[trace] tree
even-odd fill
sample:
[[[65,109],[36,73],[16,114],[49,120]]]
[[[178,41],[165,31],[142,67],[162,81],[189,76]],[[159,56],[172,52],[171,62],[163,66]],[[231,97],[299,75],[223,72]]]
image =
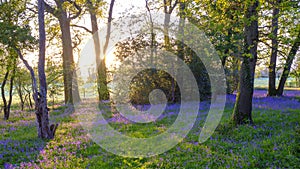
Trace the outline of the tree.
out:
[[[187,7],[185,12],[189,21],[190,22],[197,26],[200,30],[204,31],[206,35],[214,46],[221,60],[224,67],[226,73],[227,85],[227,92],[232,93],[236,90],[238,81],[238,69],[240,58],[242,53],[243,35],[243,3],[235,1],[217,1],[204,0],[200,1],[196,1],[192,3],[187,3]]]
[[[62,65],[58,63],[62,62],[60,60],[56,61],[51,59],[47,59],[47,66],[45,71],[47,79],[47,86],[49,98],[51,98],[52,102],[52,109],[54,109],[55,101],[55,100],[57,96],[62,95],[63,91],[63,72]]]
[[[67,0],[55,0],[56,7],[51,7],[48,3],[44,2],[45,8],[48,13],[50,13],[58,19],[60,26],[62,37],[61,35],[63,50],[63,55],[62,53],[63,63],[64,88],[65,103],[67,104],[71,104],[72,105],[74,101],[79,101],[80,99],[76,76],[75,71],[75,65],[74,61],[72,41],[70,29],[70,24],[71,20],[78,18],[80,16],[82,9],[75,1]],[[77,11],[73,14],[72,11]]]
[[[53,139],[55,135],[56,130],[58,126],[58,124],[53,124],[49,127],[49,122],[47,102],[47,86],[45,72],[45,53],[46,47],[45,43],[46,37],[45,31],[44,12],[45,9],[43,0],[38,0],[38,12],[39,34],[39,57],[38,66],[39,86],[40,90],[38,92],[37,82],[34,70],[33,69],[24,58],[22,53],[19,49],[15,47],[16,50],[21,60],[22,60],[26,67],[30,72],[32,80],[33,96],[35,104],[35,109],[38,131],[38,137],[40,138]]]
[[[296,54],[299,48],[300,44],[300,27],[299,27],[298,34],[290,51],[287,57],[286,64],[285,62],[284,69],[282,75],[280,79],[279,85],[277,90],[277,94],[278,96],[282,96],[283,94],[284,86],[288,77],[290,73],[292,64]]]
[[[25,102],[28,101],[28,95],[31,95],[25,92],[29,91],[25,88],[29,86],[30,88],[30,82],[31,84],[30,78],[31,80],[30,76],[27,71],[26,68],[17,67],[16,71],[15,84],[15,88],[19,97],[21,110],[23,111],[25,107]],[[30,106],[30,103],[29,104]]]
[[[14,23],[9,21],[5,22],[1,22],[0,27],[4,29],[0,29],[0,43],[4,45],[9,49],[13,50],[17,55],[23,62],[26,67],[29,71],[31,76],[32,84],[33,97],[35,104],[35,110],[37,125],[38,137],[40,138],[53,139],[57,128],[58,124],[53,124],[49,127],[49,121],[47,103],[47,86],[44,67],[45,67],[45,37],[44,10],[44,4],[43,0],[38,0],[38,12],[39,34],[39,56],[38,65],[39,87],[38,91],[37,81],[34,70],[25,59],[23,55],[22,51],[32,49],[37,42],[31,34],[31,29],[27,26],[21,26],[25,23],[19,22]],[[26,4],[22,4],[20,1],[15,1],[9,4],[9,7],[13,7],[18,13],[25,14]],[[6,10],[7,14],[13,13],[13,10]],[[23,8],[18,10],[17,6],[22,6]],[[20,15],[17,15],[16,18],[19,19]]]
[[[10,115],[10,111],[13,98],[13,85],[16,72],[16,57],[14,56],[11,57],[13,57],[12,61],[13,63],[7,65],[6,72],[3,81],[1,85],[1,90],[3,103],[4,119],[4,120],[8,120]],[[8,83],[8,78],[11,71],[11,75],[12,74],[10,78],[9,91],[9,100],[7,101],[5,94],[5,88],[7,81]],[[13,54],[15,55],[15,53]]]
[[[300,86],[300,57],[298,57],[296,63],[295,67],[291,72],[292,78],[293,76],[296,80],[296,83],[299,88]]]
[[[286,78],[289,77],[285,75],[281,76],[280,83],[281,83],[276,90],[276,74],[278,67],[277,60],[280,56],[284,58],[283,60],[286,62],[282,67],[287,75],[290,74],[286,72],[290,72],[289,63],[292,65],[293,59],[298,49],[297,46],[297,37],[299,30],[299,24],[294,24],[298,21],[299,13],[297,6],[298,2],[289,1],[281,0],[276,0],[274,1],[269,1],[265,3],[264,16],[262,21],[263,25],[261,32],[262,36],[263,35],[260,41],[271,50],[269,68],[269,79],[268,96],[282,96]],[[270,7],[272,12],[271,21],[269,21],[270,16],[266,13],[270,10]],[[265,29],[266,27],[270,27],[270,29]],[[271,40],[271,44],[267,43]]]
[[[170,51],[171,49],[171,44],[169,34],[170,19],[171,15],[179,2],[177,1],[179,0],[175,0],[175,1],[172,5],[172,1],[170,0],[164,0],[163,4],[165,16],[164,21],[164,44],[167,51]],[[172,102],[174,102],[176,98],[175,97],[176,87],[175,80],[176,79],[172,78],[171,85],[171,94]],[[180,8],[183,10],[185,9]],[[181,4],[183,3],[182,1]]]
[[[6,72],[3,81],[1,85],[1,90],[3,103],[4,117],[5,121],[9,119],[10,112],[10,108],[12,103],[14,82],[16,73],[17,63],[17,55],[15,50],[11,47],[14,42],[14,37],[8,37],[12,34],[14,34],[20,38],[22,37],[16,32],[18,31],[16,26],[13,25],[20,21],[20,16],[22,16],[24,12],[25,8],[23,7],[21,2],[16,0],[9,2],[5,1],[0,4],[0,8],[1,12],[0,17],[0,45],[2,49],[1,52],[5,58],[1,58],[2,63],[1,65],[6,68]],[[5,88],[6,84],[9,84],[9,91],[8,89],[9,98],[7,101],[5,92],[6,94]]]
[[[97,77],[97,88],[99,100],[108,100],[109,98],[109,93],[107,85],[107,74],[106,61],[105,63],[106,57],[106,53],[110,37],[111,26],[113,9],[115,1],[116,0],[111,0],[109,8],[108,16],[107,29],[107,33],[105,42],[103,50],[103,57],[101,57],[100,41],[98,31],[97,15],[97,11],[95,7],[98,4],[94,4],[90,1],[92,0],[87,0],[87,5],[90,16],[91,23],[92,27],[92,31],[89,31],[93,34],[93,38],[94,44],[96,57]]]
[[[246,6],[245,20],[244,37],[245,35],[244,44],[244,54],[242,58],[242,63],[240,68],[240,72],[238,88],[237,95],[232,117],[233,123],[237,125],[248,123],[253,124],[252,115],[252,101],[254,86],[254,80],[255,70],[257,58],[258,34],[258,15],[259,1],[257,0],[247,1]]]
[[[274,96],[277,94],[276,87],[276,66],[278,50],[278,21],[280,9],[278,7],[281,1],[282,0],[277,0],[273,6],[272,23],[271,27],[272,31],[272,45],[269,69],[269,78],[268,95],[270,96]]]

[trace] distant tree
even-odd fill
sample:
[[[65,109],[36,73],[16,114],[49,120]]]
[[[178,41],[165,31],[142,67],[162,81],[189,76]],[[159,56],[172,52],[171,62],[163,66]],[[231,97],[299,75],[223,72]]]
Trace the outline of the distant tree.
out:
[[[285,82],[289,74],[291,65],[292,65],[294,59],[293,59],[298,50],[297,45],[297,40],[300,28],[299,29],[299,24],[295,24],[299,19],[299,8],[297,8],[298,2],[293,1],[279,0],[272,1],[265,1],[263,10],[262,11],[262,25],[260,29],[261,35],[260,42],[267,47],[266,51],[270,50],[269,74],[268,96],[282,96]],[[281,76],[278,88],[276,88],[276,75],[279,65],[277,61],[279,57],[283,57],[282,62],[286,62],[282,66],[286,75]],[[270,11],[271,12],[271,16],[267,13]],[[262,52],[260,53],[266,54],[266,52]],[[271,44],[268,43],[271,42]]]
[[[300,43],[300,25],[299,27],[299,31],[297,36],[289,53],[287,57],[286,62],[284,65],[284,67],[282,75],[280,79],[279,85],[277,90],[277,94],[278,96],[282,96],[283,94],[284,86],[289,75],[291,70],[291,67],[293,63],[295,56],[297,53],[299,49]]]
[[[233,93],[237,88],[238,78],[238,69],[242,52],[243,44],[243,3],[235,1],[216,1],[204,0],[202,1],[196,1],[192,3],[188,3],[185,11],[188,21],[192,23],[197,26],[200,30],[204,31],[206,35],[214,46],[221,60],[225,70],[227,82],[227,93]]]
[[[298,57],[296,63],[295,67],[291,72],[291,76],[295,78],[296,79],[297,87],[300,87],[300,57]]]
[[[22,17],[26,22],[26,3],[22,3],[22,1],[14,1],[6,4],[7,6],[3,11],[6,15],[16,19],[19,22],[13,22],[9,19],[7,20],[3,19],[3,22],[0,22],[0,43],[5,46],[9,49],[14,51],[24,64],[29,71],[31,76],[32,84],[33,97],[35,104],[35,110],[37,125],[38,137],[43,138],[50,139],[54,138],[55,132],[58,124],[53,124],[49,127],[49,121],[47,103],[47,86],[45,72],[45,36],[44,9],[44,4],[43,0],[38,0],[38,12],[39,34],[39,54],[38,67],[39,87],[39,91],[38,88],[37,81],[34,70],[24,58],[23,53],[25,50],[30,51],[35,46],[36,42],[35,38],[31,35],[31,31],[29,27],[21,21]],[[14,17],[13,15],[17,13]]]
[[[5,74],[3,80],[1,84],[1,92],[3,103],[4,119],[7,120],[9,119],[11,106],[13,97],[13,91],[16,72],[17,64],[17,60],[18,56],[16,52],[12,47],[13,42],[13,38],[8,36],[14,33],[19,38],[21,37],[15,29],[18,27],[14,26],[21,19],[19,19],[24,13],[25,8],[22,6],[19,0],[9,2],[5,1],[0,4],[0,11],[1,9],[0,18],[0,42],[1,52],[0,50],[1,56],[1,65],[5,70]],[[4,90],[7,84],[9,85],[9,90]],[[9,99],[6,98],[6,92],[9,96]]]
[[[6,67],[6,72],[3,80],[1,86],[1,90],[3,103],[4,119],[4,120],[8,120],[10,115],[11,106],[13,99],[13,90],[14,82],[16,71],[16,66],[17,68],[16,61],[15,53],[11,52],[11,58],[8,59],[8,63],[9,62]],[[5,87],[7,83],[8,81],[9,83],[9,88],[8,92],[9,94],[9,98],[7,101],[6,96],[6,92]],[[11,74],[10,79],[9,81],[9,74]]]
[[[54,110],[55,100],[58,96],[59,96],[63,94],[63,69],[61,64],[59,64],[60,62],[60,60],[56,61],[50,58],[51,59],[47,59],[46,66],[47,64],[45,72],[46,73],[47,81],[48,95],[50,99],[51,97],[52,103],[52,107]]]
[[[28,89],[31,87],[30,82],[31,84],[30,78],[31,80],[30,75],[25,68],[19,67],[17,67],[15,79],[15,89],[19,97],[21,110],[23,111],[25,108],[25,103],[28,102],[29,108],[33,108],[32,107],[29,100],[30,99],[29,96],[31,95],[29,91],[32,91]]]
[[[98,97],[100,101],[103,100],[108,100],[109,98],[109,93],[107,85],[107,70],[105,60],[106,62],[106,53],[110,37],[111,26],[113,10],[115,0],[111,0],[109,7],[107,25],[107,32],[106,39],[104,43],[104,47],[101,56],[99,33],[98,35],[98,31],[97,12],[97,6],[101,5],[100,1],[96,1],[98,2],[94,3],[90,0],[86,1],[90,17],[92,27],[92,31],[88,31],[93,34],[93,38],[95,49],[96,58],[97,76],[97,85]]]

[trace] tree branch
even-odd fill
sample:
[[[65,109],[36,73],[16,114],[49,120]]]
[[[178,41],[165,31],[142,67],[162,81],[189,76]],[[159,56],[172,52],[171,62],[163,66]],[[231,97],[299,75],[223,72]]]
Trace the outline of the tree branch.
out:
[[[58,18],[58,14],[54,11],[56,10],[48,4],[44,1],[43,0],[44,3],[46,12],[47,12],[53,15],[57,18]]]
[[[175,4],[170,8],[170,14],[171,14],[177,5],[178,4],[178,0],[177,0],[173,3]],[[171,4],[170,3],[170,5],[171,5]]]
[[[267,46],[268,47],[274,50],[275,48],[274,48],[269,44],[266,42],[262,40],[258,40],[258,42],[260,42]],[[283,56],[287,55],[282,51],[278,49],[276,49],[282,56]]]
[[[72,20],[78,18],[82,11],[82,9],[76,2],[71,0],[66,0],[70,3],[73,4],[76,9],[78,10],[76,14],[74,16],[70,16],[69,19],[70,20]]]
[[[72,24],[69,26],[74,27],[75,27],[83,29],[89,33],[91,33],[92,35],[92,31],[87,28],[83,26]]]
[[[32,67],[31,67],[27,61],[23,56],[23,55],[20,50],[21,49],[19,49],[16,47],[13,48],[16,50],[16,51],[19,57],[23,62],[28,70],[30,71],[32,82],[32,88],[34,95],[35,99],[34,97],[35,101],[37,98],[35,94],[38,92],[37,88],[37,84],[34,71]]]

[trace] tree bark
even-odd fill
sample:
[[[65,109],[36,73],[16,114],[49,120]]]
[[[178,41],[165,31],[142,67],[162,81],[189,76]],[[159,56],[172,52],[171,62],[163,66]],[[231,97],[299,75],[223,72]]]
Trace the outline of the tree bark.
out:
[[[269,83],[268,92],[268,96],[275,96],[277,92],[276,91],[276,65],[278,50],[278,26],[279,10],[278,5],[280,2],[280,0],[278,0],[274,6],[273,10],[272,29],[272,50],[270,59],[269,72]]]
[[[232,119],[235,125],[239,125],[248,123],[249,124],[253,124],[252,115],[252,102],[254,83],[255,68],[257,59],[257,54],[258,32],[258,10],[259,2],[260,1],[256,0],[248,7],[245,16],[245,20],[250,22],[251,24],[245,23],[245,27],[244,31],[245,35],[244,54],[241,67],[240,69],[240,73],[238,89],[236,101],[234,108]],[[255,17],[255,19],[252,18]]]
[[[285,65],[284,64],[284,69],[280,79],[279,85],[277,90],[277,94],[278,96],[282,96],[283,94],[285,84],[288,77],[289,76],[291,67],[296,54],[299,48],[300,42],[300,31],[299,31],[297,36],[291,49],[288,55]]]

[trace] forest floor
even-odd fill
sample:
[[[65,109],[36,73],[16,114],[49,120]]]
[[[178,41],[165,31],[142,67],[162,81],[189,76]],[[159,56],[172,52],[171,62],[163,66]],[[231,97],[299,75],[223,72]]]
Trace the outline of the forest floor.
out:
[[[240,126],[236,128],[230,126],[229,123],[235,99],[235,95],[228,95],[225,110],[220,124],[211,138],[204,143],[200,144],[197,141],[205,118],[198,118],[193,128],[186,138],[180,143],[170,150],[162,154],[147,158],[127,158],[118,156],[108,152],[95,143],[89,138],[87,133],[82,127],[74,114],[64,114],[65,107],[61,106],[50,112],[50,118],[54,121],[59,123],[55,139],[51,140],[46,140],[38,139],[36,135],[35,116],[34,112],[12,110],[11,119],[7,121],[0,120],[0,168],[118,168],[234,168],[296,168],[300,166],[300,91],[287,91],[284,97],[266,97],[266,90],[256,90],[254,94],[253,105],[253,118],[255,125],[251,126],[250,125]],[[147,131],[145,133],[145,126],[141,126],[127,122],[110,114],[106,115],[111,126],[125,134],[134,136],[147,137],[154,133],[162,133],[173,123],[177,116],[174,112],[178,105],[171,105],[166,110],[167,118],[161,118],[154,124],[146,125]],[[200,104],[200,112],[207,113],[209,105],[208,101]]]

